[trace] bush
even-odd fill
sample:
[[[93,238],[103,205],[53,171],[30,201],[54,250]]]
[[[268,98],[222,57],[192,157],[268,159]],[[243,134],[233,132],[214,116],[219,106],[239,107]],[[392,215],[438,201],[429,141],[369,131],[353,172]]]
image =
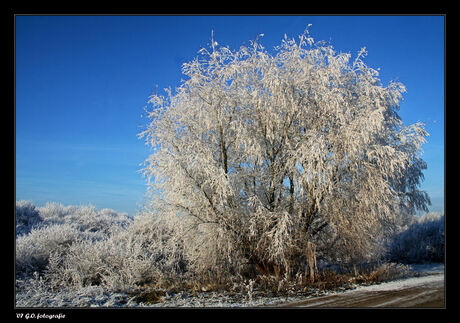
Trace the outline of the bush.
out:
[[[48,203],[43,207],[38,208],[44,225],[57,224],[69,224],[76,227],[81,231],[96,232],[106,235],[110,234],[115,228],[128,226],[127,225],[133,221],[124,213],[118,213],[113,210],[107,209],[97,210],[93,205],[73,206],[64,206],[58,203]]]
[[[29,233],[33,227],[37,226],[42,220],[36,207],[32,202],[28,201],[20,200],[22,201],[16,201],[16,235],[21,235]]]
[[[79,288],[90,286],[103,286],[113,289],[123,289],[131,287],[154,278],[156,273],[155,270],[155,260],[151,254],[143,252],[142,246],[126,236],[126,232],[120,233],[103,240],[84,240],[72,245],[66,253],[54,254],[46,272],[46,276],[54,287],[67,286],[73,286]]]
[[[37,207],[30,201],[16,201],[16,273],[20,275],[29,275],[34,272],[42,273],[47,267],[52,256],[55,261],[66,256],[69,251],[77,245],[85,246],[95,241],[107,240],[111,236],[130,224],[133,220],[125,214],[108,209],[97,210],[93,205],[83,206],[66,206],[56,203],[48,203],[43,207]],[[88,259],[95,255],[92,249],[93,255],[89,252],[84,254]]]
[[[391,244],[387,256],[390,261],[400,262],[409,264],[411,263],[444,262],[444,215],[440,215],[435,213],[427,213],[415,222],[406,230],[397,235]]]
[[[34,272],[42,272],[48,264],[48,259],[53,252],[58,252],[63,253],[79,238],[81,233],[73,227],[67,224],[63,224],[59,225],[53,225],[45,227],[32,229],[29,234],[26,234],[16,237],[16,274],[25,274],[27,275]]]
[[[166,250],[167,243],[167,235],[161,232],[165,228],[158,225],[158,220],[152,216],[144,215],[139,215],[131,225],[112,230],[112,234],[102,239],[81,239],[72,244],[65,252],[55,252],[51,257],[45,275],[51,285],[56,288],[66,286],[73,286],[77,288],[96,285],[103,286],[112,290],[126,290],[146,284],[158,286],[172,279],[179,271],[180,258],[175,254],[171,253],[170,249]]]

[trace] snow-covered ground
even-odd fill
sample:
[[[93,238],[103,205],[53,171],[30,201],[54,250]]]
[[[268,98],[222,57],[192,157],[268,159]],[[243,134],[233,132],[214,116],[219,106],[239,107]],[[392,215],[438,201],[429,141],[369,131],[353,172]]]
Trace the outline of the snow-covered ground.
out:
[[[398,290],[400,289],[426,285],[438,282],[444,281],[444,274],[438,273],[439,274],[434,274],[427,276],[407,278],[405,279],[399,279],[394,281],[386,282],[378,284],[366,286],[360,286],[352,291],[379,291]]]

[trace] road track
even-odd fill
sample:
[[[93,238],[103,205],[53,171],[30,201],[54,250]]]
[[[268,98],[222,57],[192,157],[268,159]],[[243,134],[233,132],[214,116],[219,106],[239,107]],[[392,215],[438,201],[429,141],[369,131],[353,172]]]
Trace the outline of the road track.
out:
[[[396,307],[413,308],[423,307],[428,308],[445,308],[445,297],[444,274],[437,274],[428,276],[407,279],[394,282],[383,283],[377,285],[367,286],[344,292],[309,298],[303,301],[281,305],[281,307],[321,307],[344,308],[366,308],[373,307],[392,308]]]

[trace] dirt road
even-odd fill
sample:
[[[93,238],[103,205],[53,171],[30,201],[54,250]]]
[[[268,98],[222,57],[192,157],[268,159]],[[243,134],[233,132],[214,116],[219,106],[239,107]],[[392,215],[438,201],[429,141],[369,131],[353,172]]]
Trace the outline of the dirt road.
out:
[[[444,308],[445,304],[444,289],[444,274],[437,274],[428,276],[412,278],[370,286],[362,287],[349,291],[345,292],[310,298],[300,302],[285,304],[281,305],[284,307],[328,307],[341,308],[345,307],[350,308],[382,307],[386,308],[391,307],[433,307]]]

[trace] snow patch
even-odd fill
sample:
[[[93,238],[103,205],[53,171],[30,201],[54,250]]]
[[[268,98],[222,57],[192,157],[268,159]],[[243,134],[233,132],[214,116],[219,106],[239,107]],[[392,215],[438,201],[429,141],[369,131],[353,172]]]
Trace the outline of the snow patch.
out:
[[[362,291],[380,291],[397,290],[416,286],[433,284],[444,280],[444,274],[437,274],[433,275],[419,277],[415,277],[397,280],[374,285],[366,286],[361,286],[349,292]]]

